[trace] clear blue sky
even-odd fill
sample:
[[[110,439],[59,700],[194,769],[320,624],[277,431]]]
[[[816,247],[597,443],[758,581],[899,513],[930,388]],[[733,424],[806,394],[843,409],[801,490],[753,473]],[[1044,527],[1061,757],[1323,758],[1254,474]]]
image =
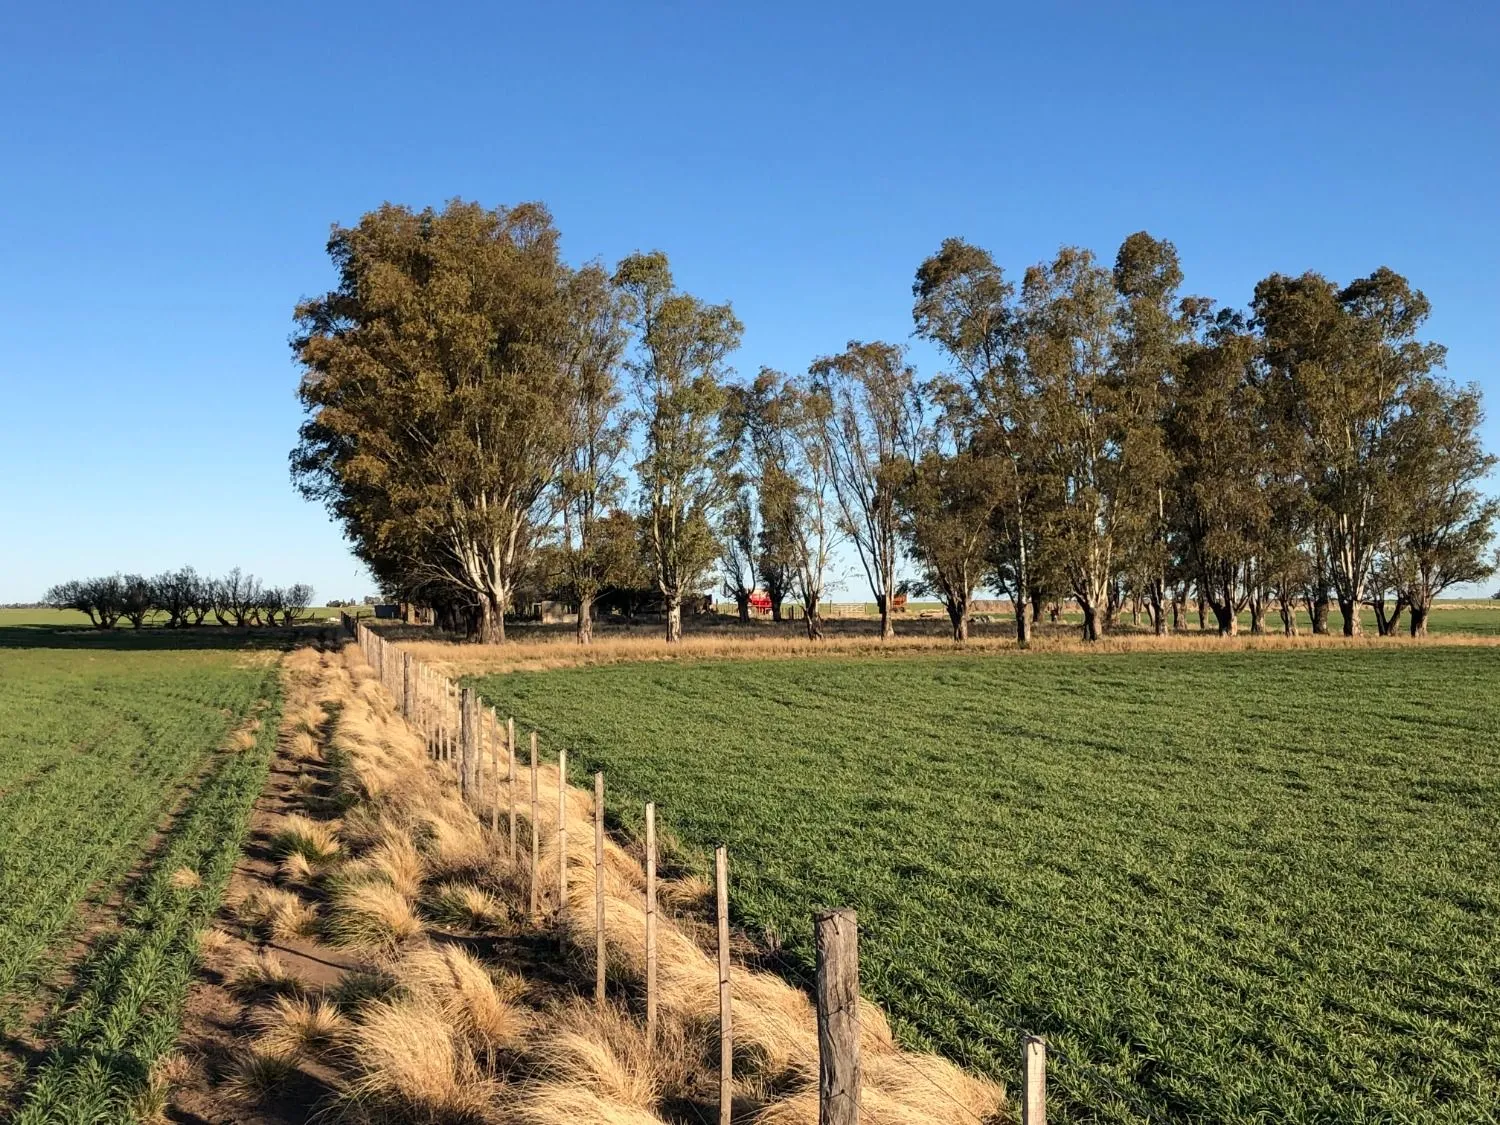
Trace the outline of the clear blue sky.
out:
[[[12,5],[0,40],[0,332],[0,601],[37,598],[52,581],[89,572],[243,565],[271,582],[311,581],[322,599],[364,593],[370,586],[322,511],[293,493],[285,464],[299,418],[287,341],[294,301],[330,285],[326,231],[387,200],[426,206],[458,195],[491,204],[540,198],[552,208],[574,260],[663,248],[689,291],[733,302],[747,329],[737,368],[797,368],[853,338],[908,338],[912,271],[949,234],[986,245],[1014,272],[1072,242],[1111,258],[1123,236],[1143,228],[1178,244],[1190,290],[1241,305],[1264,274],[1314,269],[1345,280],[1384,263],[1410,276],[1434,302],[1430,335],[1450,347],[1450,373],[1485,386],[1492,410],[1487,442],[1500,449],[1500,211],[1500,9],[1491,4],[1366,4],[660,5]]]

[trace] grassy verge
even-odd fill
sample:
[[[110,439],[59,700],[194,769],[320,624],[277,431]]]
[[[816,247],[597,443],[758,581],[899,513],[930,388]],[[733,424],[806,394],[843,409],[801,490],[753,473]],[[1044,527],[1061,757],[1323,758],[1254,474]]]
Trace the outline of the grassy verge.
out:
[[[1500,796],[1500,673],[1490,649],[1433,647],[1031,656],[915,655],[889,658],[627,665],[496,676],[477,682],[492,703],[542,732],[544,747],[567,746],[579,777],[602,767],[627,822],[644,799],[656,799],[669,828],[700,856],[717,840],[731,847],[735,913],[810,965],[810,913],[821,904],[849,904],[861,910],[863,982],[906,1039],[1014,1082],[1019,1031],[1046,1033],[1059,1050],[1052,1077],[1055,1105],[1068,1121],[1488,1122],[1500,1119]]]
[[[267,702],[254,743],[222,753],[173,827],[163,849],[126,904],[123,926],[102,940],[80,966],[73,992],[48,1029],[53,1048],[33,1079],[15,1120],[18,1125],[73,1125],[148,1117],[161,1108],[152,1101],[163,1093],[153,1081],[153,1065],[169,1051],[178,1029],[181,1005],[193,972],[196,933],[215,912],[237,857],[252,804],[263,786],[276,739],[279,696],[275,669],[268,670],[258,685]]]

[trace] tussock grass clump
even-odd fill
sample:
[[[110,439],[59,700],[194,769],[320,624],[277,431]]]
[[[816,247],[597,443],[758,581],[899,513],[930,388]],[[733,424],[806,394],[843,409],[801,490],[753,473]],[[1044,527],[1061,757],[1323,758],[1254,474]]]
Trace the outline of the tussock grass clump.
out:
[[[280,995],[273,998],[270,1004],[255,1013],[251,1024],[257,1029],[256,1048],[260,1052],[276,1056],[292,1058],[308,1057],[321,1059],[340,1044],[350,1028],[350,1022],[329,999]]]
[[[445,882],[432,888],[423,904],[428,915],[435,921],[474,931],[487,931],[502,928],[508,921],[508,912],[503,904],[491,894],[470,882]]]
[[[232,731],[227,740],[228,748],[234,751],[241,752],[249,750],[257,744],[261,723],[259,719],[252,719]]]
[[[434,875],[450,877],[469,875],[487,868],[493,863],[492,850],[474,815],[456,801],[446,807],[425,806],[419,816],[418,825],[429,867]]]
[[[235,942],[233,937],[218,927],[208,927],[195,932],[194,943],[199,958],[216,958],[234,948]]]
[[[239,919],[273,940],[284,941],[311,937],[317,932],[318,916],[316,909],[292,892],[276,886],[266,886],[251,891],[234,908]]]
[[[315,867],[329,864],[339,856],[341,849],[335,825],[326,822],[313,820],[300,814],[292,814],[285,818],[270,842],[273,850],[279,856],[300,855]]]
[[[176,890],[191,890],[202,886],[202,879],[197,870],[183,866],[175,869],[169,877],[169,884]]]
[[[454,1123],[491,1121],[499,1086],[480,1066],[473,1053],[437,1005],[421,1000],[398,999],[368,1003],[350,1033],[348,1056],[354,1068],[344,1087],[344,1100],[352,1106],[417,1121]]]
[[[658,888],[659,904],[667,913],[707,919],[712,917],[714,908],[714,889],[712,883],[705,877],[695,874],[689,874],[678,878],[662,881]]]
[[[294,1060],[288,1056],[251,1047],[242,1050],[235,1055],[228,1074],[219,1088],[226,1097],[243,1104],[252,1105],[259,1102],[278,1087],[285,1083],[292,1073]]]
[[[667,1054],[654,1052],[647,1043],[643,1029],[616,1009],[600,1010],[577,1004],[550,1011],[541,1036],[528,1048],[527,1059],[543,1082],[549,1085],[583,1089],[614,1105],[648,1113],[655,1111],[667,1086]]]
[[[527,1013],[513,1002],[525,992],[524,984],[511,974],[492,972],[466,950],[458,946],[450,945],[413,952],[393,968],[394,975],[412,997],[434,1004],[461,1039],[476,1051],[489,1052],[518,1046],[531,1025]]]
[[[316,868],[301,852],[293,852],[280,861],[277,868],[277,878],[283,884],[299,887],[310,886],[322,873],[322,869]]]
[[[193,1064],[180,1052],[172,1051],[161,1056],[150,1066],[145,1085],[129,1098],[127,1104],[132,1120],[140,1125],[164,1125],[168,1122],[167,1111],[173,1090],[188,1080],[193,1070]]]
[[[955,1117],[993,1121],[1006,1101],[1002,1084],[969,1073],[945,1059],[934,1055],[918,1055],[901,1053],[891,1047],[881,1051],[865,1051],[861,1059],[864,1083],[909,1116],[896,1118],[905,1122],[915,1113],[934,1121],[951,1121]],[[866,1012],[862,1005],[861,1021],[865,1020]]]
[[[315,737],[319,734],[327,720],[328,716],[321,704],[314,700],[288,712],[290,731]]]
[[[404,896],[414,898],[419,894],[427,872],[423,856],[409,838],[393,832],[364,855],[341,868],[338,873],[339,881],[346,883],[383,883]]]
[[[302,981],[288,972],[278,956],[273,951],[261,950],[242,960],[233,972],[228,982],[229,991],[243,999],[267,998],[277,995],[301,995],[305,993],[305,987]]]
[[[423,927],[408,898],[389,883],[373,881],[360,883],[344,883],[334,888],[330,897],[330,909],[324,928],[326,934],[334,943],[388,952],[421,935]]]
[[[369,966],[344,973],[330,996],[342,1013],[357,1013],[365,1005],[373,1001],[391,999],[402,991],[402,985],[391,972],[378,966]]]
[[[596,1125],[665,1125],[664,1120],[651,1111],[614,1102],[595,1091],[584,1087],[551,1083],[538,1083],[525,1086],[518,1090],[509,1108],[513,1120],[524,1125],[581,1125],[586,1122]]]

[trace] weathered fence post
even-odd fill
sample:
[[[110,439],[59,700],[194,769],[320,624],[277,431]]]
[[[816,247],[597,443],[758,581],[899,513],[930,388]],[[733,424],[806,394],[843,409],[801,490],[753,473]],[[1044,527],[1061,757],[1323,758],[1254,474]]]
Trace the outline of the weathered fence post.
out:
[[[645,902],[646,1013],[648,1045],[654,1046],[656,1038],[657,1006],[657,959],[656,936],[657,907],[655,803],[647,803],[645,807],[645,849],[646,879]]]
[[[1046,1044],[1044,1038],[1037,1036],[1025,1036],[1022,1043],[1023,1063],[1023,1082],[1022,1125],[1046,1125]]]
[[[508,770],[507,779],[509,814],[509,857],[513,865],[517,859],[516,781],[515,723],[513,717],[507,719],[506,738],[508,757]]]
[[[402,691],[401,696],[401,708],[403,717],[409,720],[413,718],[413,696],[412,659],[410,653],[403,650],[401,656]]]
[[[557,798],[558,802],[558,826],[557,831],[559,855],[559,894],[558,917],[560,922],[567,914],[567,847],[566,824],[566,794],[567,790],[566,769],[566,749],[559,749]]]
[[[857,1125],[860,1113],[861,1087],[858,949],[857,914],[851,909],[830,909],[815,914],[816,992],[819,1050],[819,1125]]]
[[[469,791],[469,770],[477,733],[473,722],[472,689],[462,687],[459,694],[458,721],[459,729],[459,753],[458,772],[460,795],[467,795]]]
[[[604,791],[605,787],[603,771],[595,773],[594,798],[594,851],[596,954],[596,969],[595,992],[596,1005],[602,1009],[605,1003],[606,983],[606,963],[604,869]]]
[[[532,731],[530,739],[531,812],[530,912],[533,922],[539,920],[540,914],[539,885],[539,812],[538,753],[538,736],[536,731]]]
[[[494,739],[491,743],[491,770],[492,792],[490,826],[492,835],[498,835],[500,802],[500,741],[502,737],[502,729],[494,708],[489,708],[490,725],[494,733]]]
[[[728,900],[727,849],[721,844],[715,852],[718,946],[718,963],[720,1018],[720,1068],[719,1125],[730,1125],[732,1102],[733,1042],[731,1009]]]

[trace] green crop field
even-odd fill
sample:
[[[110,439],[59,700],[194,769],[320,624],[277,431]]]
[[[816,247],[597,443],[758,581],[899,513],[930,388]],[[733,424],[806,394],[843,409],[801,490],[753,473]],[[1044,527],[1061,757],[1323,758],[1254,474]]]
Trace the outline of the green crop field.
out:
[[[176,648],[169,633],[123,645],[119,636],[0,627],[0,911],[0,1021],[8,1046],[0,1052],[0,1084],[27,1124],[125,1120],[127,1101],[142,1090],[151,1061],[171,1044],[192,964],[194,931],[216,907],[236,855],[248,810],[262,787],[276,736],[277,654],[253,643],[227,648]],[[229,734],[255,716],[260,731],[245,747],[226,748]],[[59,1001],[49,1001],[45,985],[66,971],[72,982]],[[179,885],[172,874],[185,866],[197,874],[198,886]],[[28,1060],[18,1045],[24,1036],[41,1044],[41,1054]]]
[[[1121,1122],[1497,1122],[1500,1113],[1500,652],[1490,647],[1189,653],[940,655],[863,659],[626,665],[505,675],[472,682],[524,728],[539,727],[545,747],[568,746],[578,782],[596,767],[607,770],[612,815],[634,826],[648,798],[695,863],[719,840],[730,846],[733,910],[741,923],[784,944],[793,976],[809,972],[811,911],[835,903],[860,909],[863,987],[891,1013],[902,1037],[1015,1082],[1019,1032],[1044,1033],[1053,1044],[1052,1101],[1063,1120]]]

